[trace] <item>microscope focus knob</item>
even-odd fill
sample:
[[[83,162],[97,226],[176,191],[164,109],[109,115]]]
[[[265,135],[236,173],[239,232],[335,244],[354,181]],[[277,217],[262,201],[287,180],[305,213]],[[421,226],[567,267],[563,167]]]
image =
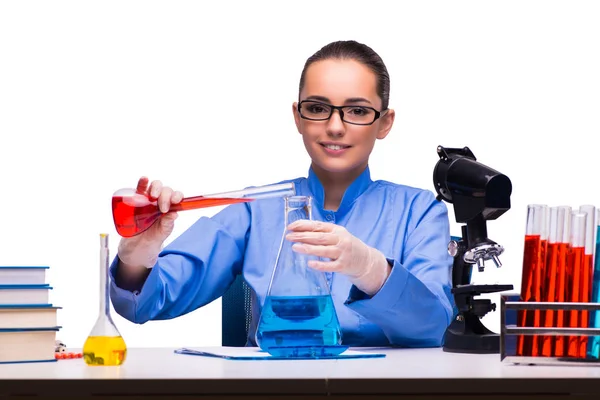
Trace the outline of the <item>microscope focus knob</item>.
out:
[[[448,245],[447,249],[450,256],[454,257],[458,254],[459,246],[458,242],[455,240],[451,240]]]

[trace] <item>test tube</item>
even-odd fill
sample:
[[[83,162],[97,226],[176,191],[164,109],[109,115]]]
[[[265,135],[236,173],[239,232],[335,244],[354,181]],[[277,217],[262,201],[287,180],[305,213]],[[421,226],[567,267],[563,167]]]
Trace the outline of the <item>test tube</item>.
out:
[[[592,292],[591,301],[595,303],[600,303],[600,209],[597,210],[596,225],[595,248],[594,261],[594,265],[592,283]],[[591,336],[588,341],[588,357],[596,359],[600,359],[600,336]],[[600,328],[600,310],[590,311],[590,319],[589,326],[596,329]]]
[[[560,250],[560,243],[562,239],[565,209],[560,207],[550,207],[549,232],[545,266],[543,302],[557,302],[558,269]],[[540,336],[541,346],[541,354],[546,357],[551,357],[554,352],[554,347],[555,341],[553,336]],[[555,327],[555,311],[551,310],[542,310],[541,315],[544,327]]]
[[[546,288],[546,282],[545,278],[546,274],[546,265],[548,242],[549,234],[550,208],[544,205],[543,209],[542,232],[540,238],[540,249],[538,259],[537,269],[534,273],[534,280],[533,284],[535,297],[534,301],[539,302],[543,301]],[[532,356],[542,356],[542,337],[540,336],[534,335],[532,339]],[[543,311],[538,309],[539,310],[534,310],[534,327],[543,327]]]
[[[587,215],[584,213],[574,212],[572,216],[570,249],[567,266],[567,297],[570,302],[581,302],[582,294],[582,290],[581,286],[585,251],[586,221]],[[567,356],[575,358],[580,358],[580,336],[572,335],[568,337],[567,350]],[[578,328],[581,324],[580,317],[581,313],[577,310],[569,310],[569,327],[574,328]]]
[[[559,248],[557,273],[556,302],[567,302],[567,271],[568,255],[570,251],[572,211],[572,208],[568,206],[560,206],[563,215],[562,224],[562,235],[560,239]],[[566,343],[565,336],[560,335],[555,337],[555,344],[553,353],[555,357],[563,357],[566,353]],[[568,316],[564,310],[556,310],[556,326],[560,328],[566,327]]]
[[[584,259],[582,265],[580,302],[591,302],[591,297],[592,283],[594,244],[595,246],[594,238],[596,227],[596,223],[595,219],[596,209],[594,205],[581,205],[578,212],[586,214],[586,233],[585,240]],[[587,354],[588,336],[580,336],[580,347],[579,356],[584,359]],[[582,310],[580,314],[580,327],[587,328],[589,325],[589,311]]]
[[[541,262],[545,254],[542,249],[546,246],[547,238],[546,219],[548,211],[548,206],[539,204],[531,204],[527,206],[527,212],[526,231],[524,245],[521,290],[521,300],[526,302],[529,301],[541,301]],[[539,354],[538,349],[537,340],[534,336],[522,335],[517,336],[517,355],[524,356],[531,356]],[[540,322],[539,311],[518,310],[518,326],[525,327],[540,327]]]

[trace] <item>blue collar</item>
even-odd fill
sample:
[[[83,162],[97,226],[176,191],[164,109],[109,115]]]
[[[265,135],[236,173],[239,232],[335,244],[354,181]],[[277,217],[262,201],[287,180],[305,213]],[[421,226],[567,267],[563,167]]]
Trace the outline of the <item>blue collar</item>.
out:
[[[364,193],[372,182],[370,175],[370,170],[368,165],[363,172],[352,182],[343,195],[342,200],[338,209],[335,213],[338,218],[342,218],[351,208],[355,200],[363,193]],[[324,210],[324,189],[320,181],[311,166],[308,175],[308,187],[314,198],[315,205],[321,210]]]

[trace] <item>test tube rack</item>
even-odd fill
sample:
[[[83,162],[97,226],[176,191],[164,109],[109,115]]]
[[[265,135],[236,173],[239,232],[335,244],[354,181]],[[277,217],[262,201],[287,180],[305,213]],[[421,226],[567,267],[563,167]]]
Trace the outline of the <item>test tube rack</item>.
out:
[[[562,328],[554,327],[544,327],[516,326],[516,315],[518,310],[558,310],[569,311],[573,310],[590,312],[600,310],[600,303],[566,302],[529,302],[521,301],[518,295],[500,294],[500,307],[501,315],[500,350],[501,362],[506,363],[532,365],[557,365],[596,366],[600,366],[600,359],[588,358],[536,356],[524,356],[516,355],[515,344],[518,335],[568,336],[600,336],[600,329],[587,327],[566,327]],[[513,313],[514,318],[508,318],[509,311]]]

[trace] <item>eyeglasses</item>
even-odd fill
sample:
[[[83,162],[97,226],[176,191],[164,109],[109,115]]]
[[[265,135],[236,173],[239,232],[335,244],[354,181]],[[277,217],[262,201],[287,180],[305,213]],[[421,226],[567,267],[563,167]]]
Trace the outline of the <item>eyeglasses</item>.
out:
[[[305,100],[298,103],[298,111],[301,117],[304,119],[315,121],[324,121],[330,119],[334,110],[338,110],[341,119],[345,122],[356,125],[372,125],[383,113],[371,107],[363,106],[335,106],[321,102]]]

